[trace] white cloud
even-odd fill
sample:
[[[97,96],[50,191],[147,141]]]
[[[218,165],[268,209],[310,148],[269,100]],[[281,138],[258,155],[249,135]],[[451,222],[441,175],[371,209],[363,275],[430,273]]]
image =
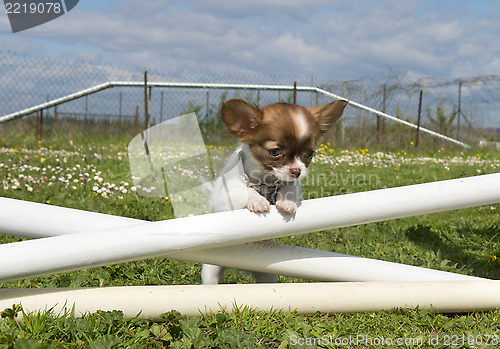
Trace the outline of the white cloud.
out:
[[[336,0],[316,0],[312,1],[304,0],[276,0],[272,1],[264,0],[242,0],[238,1],[230,0],[196,0],[191,2],[194,8],[200,9],[204,11],[214,12],[225,17],[231,17],[238,16],[238,18],[253,17],[274,17],[278,15],[295,16],[293,17],[301,18],[316,14],[328,6],[342,6],[342,1]]]
[[[61,18],[25,32],[0,35],[1,49],[29,51],[29,43],[35,43],[49,51],[51,46],[56,45],[63,56],[92,60],[104,60],[110,63],[164,71],[176,69],[210,69],[278,74],[310,74],[342,78],[355,78],[365,75],[376,75],[390,67],[422,76],[431,75],[454,78],[482,74],[500,74],[498,60],[500,49],[497,39],[500,34],[500,4],[492,1],[475,2],[459,1],[403,1],[391,0],[352,2],[329,1],[281,0],[270,2],[264,0],[244,1],[218,0],[181,2],[156,0],[140,1],[114,1],[107,11],[98,13],[76,9]]]

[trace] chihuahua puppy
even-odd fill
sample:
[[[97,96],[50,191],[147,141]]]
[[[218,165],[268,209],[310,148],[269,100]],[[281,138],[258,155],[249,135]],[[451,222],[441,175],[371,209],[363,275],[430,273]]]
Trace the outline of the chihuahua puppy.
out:
[[[278,211],[283,214],[293,214],[298,207],[301,195],[301,187],[300,180],[306,176],[307,169],[314,155],[316,144],[321,136],[340,118],[348,102],[343,100],[335,101],[329,104],[306,108],[298,105],[282,103],[273,104],[260,108],[237,98],[224,102],[221,111],[222,119],[229,131],[240,139],[240,145],[231,156],[214,185],[210,198],[210,205],[212,212],[216,212],[246,208],[251,211],[260,214],[268,212],[271,205],[275,205]],[[203,264],[202,279],[203,284],[217,284],[223,269],[218,266]],[[276,275],[255,273],[257,282],[277,282]]]

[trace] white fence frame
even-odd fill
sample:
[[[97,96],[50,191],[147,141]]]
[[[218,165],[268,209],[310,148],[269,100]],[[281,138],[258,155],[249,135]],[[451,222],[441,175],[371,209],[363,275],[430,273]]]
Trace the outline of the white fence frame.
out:
[[[174,88],[218,89],[268,90],[281,90],[309,92],[315,92],[334,99],[342,99],[349,100],[349,98],[340,96],[316,87],[276,85],[233,84],[205,83],[166,82],[148,82],[147,87]],[[114,87],[145,87],[145,82],[125,82],[115,81],[113,82],[108,82],[59,98],[16,112],[9,114],[0,117],[0,123],[4,122],[40,111],[67,102]],[[349,101],[349,105],[369,112],[376,115],[411,128],[416,129],[433,137],[447,141],[466,148],[471,148],[468,144],[455,139],[395,117],[386,113],[377,110],[354,101]]]

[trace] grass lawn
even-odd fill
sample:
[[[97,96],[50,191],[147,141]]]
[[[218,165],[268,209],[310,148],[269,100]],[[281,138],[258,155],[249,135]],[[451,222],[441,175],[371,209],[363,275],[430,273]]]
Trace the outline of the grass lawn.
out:
[[[70,314],[54,314],[49,311],[37,314],[25,314],[20,321],[13,316],[23,311],[19,306],[2,310],[0,322],[0,347],[29,348],[204,348],[244,348],[345,347],[349,348],[372,347],[499,347],[500,310],[465,314],[444,314],[418,309],[397,309],[393,311],[346,314],[317,314],[302,316],[292,312],[270,311],[266,312],[244,308],[235,313],[222,312],[196,317],[186,317],[176,312],[165,313],[163,322],[127,319],[118,311],[92,313],[78,318]],[[0,136],[0,196],[153,221],[174,218],[170,197],[147,198],[140,195],[130,176],[126,142],[117,140],[83,143],[52,141],[39,142],[12,137]],[[500,237],[498,204],[281,238],[278,242],[500,280]],[[500,153],[495,150],[478,152],[474,151],[435,149],[386,152],[368,149],[335,149],[324,143],[319,150],[304,185],[304,197],[309,198],[349,193],[498,172],[500,168]],[[132,285],[174,285],[199,283],[201,265],[159,258],[0,284],[0,288],[76,287]],[[225,283],[249,283],[253,280],[247,272],[229,269],[224,278]],[[215,161],[221,161],[226,147],[210,147]],[[0,243],[8,243],[22,239],[0,234]],[[287,277],[280,277],[280,282],[307,282]]]

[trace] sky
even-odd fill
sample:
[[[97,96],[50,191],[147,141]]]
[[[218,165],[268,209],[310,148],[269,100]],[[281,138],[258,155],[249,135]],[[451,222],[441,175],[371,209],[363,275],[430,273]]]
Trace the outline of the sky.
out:
[[[452,0],[380,0],[376,1],[300,0],[204,0],[181,1],[177,0],[81,0],[72,11],[48,23],[20,32],[12,33],[5,10],[0,12],[0,50],[61,59],[104,63],[134,69],[151,69],[162,72],[185,70],[204,70],[275,75],[315,76],[337,79],[354,79],[364,76],[376,76],[391,70],[406,72],[417,78],[430,76],[446,79],[456,79],[484,75],[500,75],[500,1],[476,0],[472,1]]]

